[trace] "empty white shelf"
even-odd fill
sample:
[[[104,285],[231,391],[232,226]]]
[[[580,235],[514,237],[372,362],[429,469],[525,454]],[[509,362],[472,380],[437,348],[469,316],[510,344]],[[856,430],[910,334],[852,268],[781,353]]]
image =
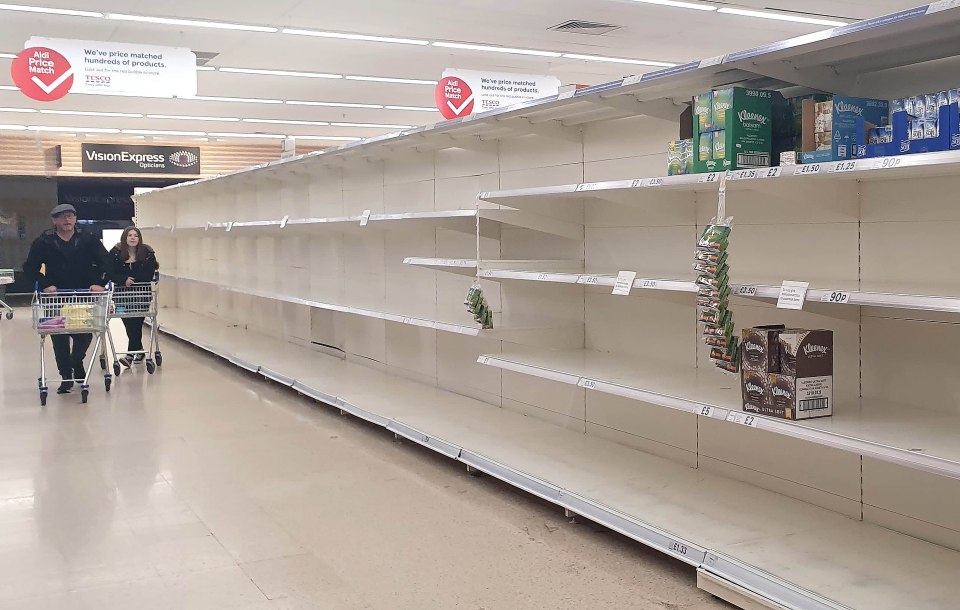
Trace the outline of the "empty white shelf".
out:
[[[941,152],[759,169],[751,169],[728,172],[727,181],[728,190],[755,188],[760,185],[791,188],[795,179],[812,180],[839,180],[872,181],[955,175],[960,169],[960,151]],[[663,191],[696,191],[718,190],[722,173],[711,173],[604,182],[573,184],[480,193],[480,200],[517,209],[546,205],[567,199],[605,199],[623,203],[640,202],[647,196]]]
[[[516,210],[482,209],[478,210],[452,210],[448,211],[358,215],[333,217],[246,221],[209,222],[201,225],[177,226],[149,226],[142,229],[148,232],[166,232],[178,236],[222,236],[226,233],[236,236],[280,236],[293,233],[315,233],[318,229],[331,228],[341,231],[395,230],[425,225],[472,234],[476,233],[479,224],[481,235],[496,237],[504,226],[523,228],[576,240],[584,240],[584,229],[582,225]]]
[[[823,610],[850,608],[866,610],[941,610],[955,606],[960,596],[960,553],[862,522],[729,479],[696,470],[622,446],[535,420],[430,386],[383,373],[181,310],[162,309],[160,316],[161,329],[237,363],[243,363],[310,396],[375,423],[399,435],[587,517],[786,607]]]
[[[954,478],[960,478],[960,445],[955,441],[960,435],[960,416],[867,398],[852,404],[838,403],[833,417],[796,422],[743,413],[739,376],[727,376],[719,383],[716,371],[691,367],[667,366],[660,363],[587,350],[553,351],[527,349],[481,356],[478,362],[482,364],[626,398],[728,422],[732,425],[748,425],[752,427]]]
[[[498,272],[525,271],[536,270],[535,275],[548,270],[579,273],[583,268],[583,260],[521,260],[489,259],[480,261],[481,275]],[[404,264],[464,275],[476,276],[478,265],[476,260],[464,259],[419,258],[411,257],[404,260]]]

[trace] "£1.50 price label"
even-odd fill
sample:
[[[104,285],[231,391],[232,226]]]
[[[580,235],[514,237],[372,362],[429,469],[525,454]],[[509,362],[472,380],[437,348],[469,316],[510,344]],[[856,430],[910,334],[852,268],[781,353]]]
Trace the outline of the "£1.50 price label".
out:
[[[821,164],[817,163],[810,164],[804,164],[799,166],[794,175],[815,175],[820,173],[821,169]]]

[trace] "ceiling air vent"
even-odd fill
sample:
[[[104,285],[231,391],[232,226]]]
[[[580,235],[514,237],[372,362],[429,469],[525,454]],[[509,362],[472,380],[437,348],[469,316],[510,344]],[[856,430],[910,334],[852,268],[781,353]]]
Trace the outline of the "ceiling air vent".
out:
[[[621,28],[621,26],[595,22],[579,20],[571,20],[549,28],[547,29],[551,30],[569,33],[593,35],[603,35]]]

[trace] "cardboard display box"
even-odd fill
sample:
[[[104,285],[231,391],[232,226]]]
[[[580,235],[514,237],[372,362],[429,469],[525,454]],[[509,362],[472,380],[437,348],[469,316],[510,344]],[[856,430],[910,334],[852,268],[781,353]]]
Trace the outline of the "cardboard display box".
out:
[[[742,360],[743,364],[741,376],[744,411],[766,416],[792,420],[801,420],[831,416],[833,412],[833,356],[834,344],[832,331],[789,329],[773,326],[748,329],[743,330]],[[771,349],[777,353],[776,359],[771,354]]]
[[[866,143],[871,129],[886,126],[889,122],[889,102],[885,100],[839,96],[834,96],[831,100],[820,102],[809,100],[803,101],[802,110],[803,129],[802,140],[802,151],[800,157],[802,163],[814,163],[854,159],[858,147]]]
[[[771,166],[772,153],[773,91],[738,88],[729,88],[693,97],[694,172],[699,173]]]

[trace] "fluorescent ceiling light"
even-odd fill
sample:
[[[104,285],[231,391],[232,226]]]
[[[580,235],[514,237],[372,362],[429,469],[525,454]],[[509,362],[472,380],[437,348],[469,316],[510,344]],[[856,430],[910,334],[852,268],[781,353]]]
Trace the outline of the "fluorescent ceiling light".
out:
[[[289,105],[316,106],[327,107],[350,108],[383,109],[383,105],[370,104],[348,103],[325,102],[305,101],[286,101],[285,103]]]
[[[347,80],[359,81],[380,82],[388,83],[409,84],[436,85],[439,81],[432,80],[383,77],[359,76],[346,76]]]
[[[147,115],[147,118],[156,119],[188,120],[214,121],[229,122],[238,122],[242,119],[233,117],[221,117],[199,116],[168,115]]]
[[[217,96],[196,96],[191,98],[179,98],[181,99],[207,101],[235,102],[246,103],[278,104],[285,103],[281,100],[253,98],[223,97]]]
[[[234,30],[258,32],[277,32],[280,30],[274,27],[258,26],[220,22],[184,19],[145,16],[113,13],[106,13],[106,18],[113,20],[153,23],[169,25],[179,25],[191,27],[200,27],[218,29]]]
[[[408,129],[414,126],[408,125],[376,124],[372,123],[360,123],[338,122],[330,122],[329,126],[342,127],[367,128],[400,129]]]
[[[14,59],[18,56],[16,54],[8,53],[0,53],[0,58],[13,59]]]
[[[847,22],[796,15],[781,13],[731,8],[719,8],[718,13],[750,17],[793,22],[834,27],[848,25]]]
[[[27,127],[20,125],[8,125],[0,124],[0,130],[25,131]]]
[[[0,85],[0,90],[11,91],[18,91],[18,87],[12,86]]]
[[[149,135],[193,136],[203,136],[207,133],[200,131],[175,131],[153,130],[125,129],[121,131],[124,134]]]
[[[210,66],[197,66],[197,71],[216,71],[217,69],[216,67]]]
[[[358,137],[334,136],[289,136],[297,140],[317,140],[340,141],[360,141],[363,139]]]
[[[87,116],[115,117],[128,118],[143,118],[142,114],[129,113],[111,112],[87,111],[52,110],[40,110],[39,112],[46,114],[64,115]]]
[[[342,79],[344,75],[336,74],[332,74],[307,72],[261,69],[233,68],[220,67],[219,72],[250,74],[263,75],[286,76],[331,79]]]
[[[84,11],[65,9],[5,4],[0,4],[0,10],[5,10],[25,12],[63,15],[85,17],[102,18],[105,14],[98,12]]]
[[[424,46],[429,45],[429,41],[423,40],[376,36],[335,32],[320,31],[285,28],[281,33],[288,34],[339,39],[364,41],[394,43]]]
[[[560,58],[562,54],[557,52],[503,47],[472,44],[445,42],[433,42],[432,45],[438,47],[467,50],[483,51],[536,56]]]
[[[661,5],[670,7],[691,9],[705,11],[716,11],[718,7],[696,3],[671,0],[632,0],[635,2],[650,4]]]
[[[277,124],[299,125],[316,126],[329,126],[330,122],[316,121],[286,120],[272,119],[260,119],[246,118],[242,121],[250,123]]]
[[[0,108],[0,112],[11,113],[34,113],[38,112],[38,110],[26,108]]]
[[[274,139],[285,139],[289,136],[284,135],[274,134],[244,133],[224,133],[226,132],[217,133],[211,132],[206,135],[213,137],[226,137],[249,138]]]
[[[110,128],[81,128],[67,127],[45,126],[28,126],[27,129],[31,131],[44,132],[84,133],[111,134],[119,134],[121,130]]]
[[[639,65],[645,65],[659,67],[673,67],[678,64],[673,63],[649,60],[642,60],[623,58],[596,56],[565,53],[562,57],[577,60],[602,62],[626,64]]]
[[[389,110],[410,111],[419,111],[434,112],[438,112],[438,109],[433,107],[426,107],[404,106],[386,106],[385,108]]]

